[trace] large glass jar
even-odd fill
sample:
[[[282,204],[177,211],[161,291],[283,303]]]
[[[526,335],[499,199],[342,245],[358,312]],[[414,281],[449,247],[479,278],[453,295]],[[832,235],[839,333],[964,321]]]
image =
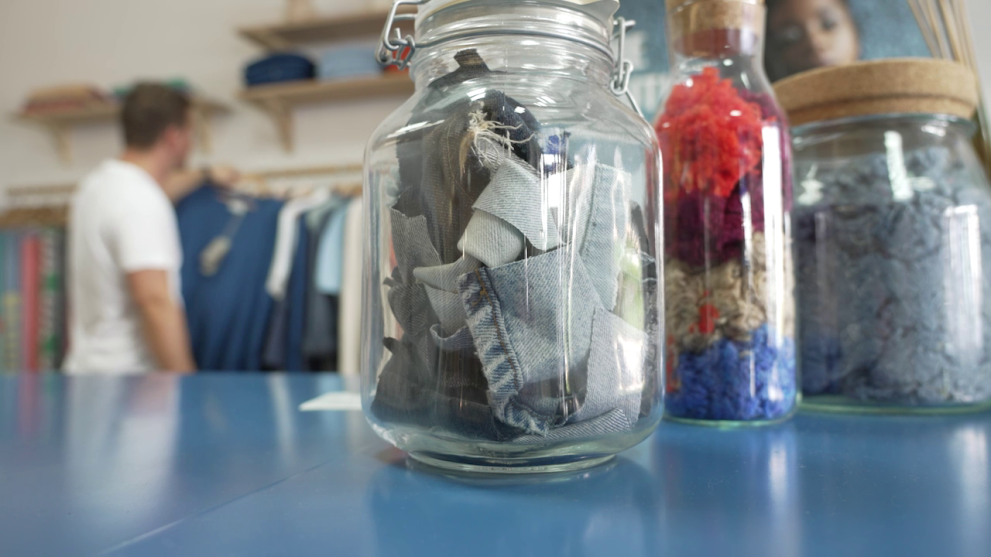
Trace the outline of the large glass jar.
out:
[[[771,423],[788,418],[796,407],[797,388],[794,337],[794,298],[790,252],[791,167],[787,121],[776,101],[762,65],[762,42],[765,11],[762,0],[668,0],[669,44],[676,82],[660,110],[656,125],[664,162],[666,382],[665,416],[673,420],[724,426]]]
[[[475,471],[526,472],[574,469],[599,463],[646,438],[661,417],[657,241],[659,208],[651,205],[658,187],[658,146],[650,126],[618,97],[629,65],[615,63],[610,47],[617,1],[527,0],[434,0],[418,8],[415,41],[390,39],[384,44],[397,56],[410,57],[417,92],[376,130],[366,150],[366,268],[362,374],[364,411],[377,433],[417,459],[436,466]]]
[[[978,98],[973,74],[964,67],[945,61],[891,60],[799,75],[778,85],[780,95],[796,125],[794,146],[797,184],[794,216],[804,401],[810,408],[887,411],[935,411],[982,407],[991,397],[991,186],[970,142],[974,129],[970,121]]]

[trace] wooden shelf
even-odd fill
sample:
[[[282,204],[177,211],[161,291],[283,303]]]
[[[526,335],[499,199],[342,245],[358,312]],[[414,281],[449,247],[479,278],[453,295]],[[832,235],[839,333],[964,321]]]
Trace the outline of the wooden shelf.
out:
[[[239,95],[242,100],[252,102],[269,112],[275,121],[278,128],[283,147],[290,153],[294,147],[292,109],[297,105],[321,102],[338,102],[389,96],[409,96],[414,90],[414,85],[408,75],[404,73],[354,79],[327,81],[299,81],[252,87],[245,90]]]
[[[387,10],[358,12],[297,22],[289,22],[243,28],[239,30],[241,36],[269,50],[282,50],[303,44],[334,41],[347,39],[379,36],[389,15]],[[405,32],[411,32],[412,22],[400,22]]]
[[[115,120],[119,115],[121,107],[118,103],[109,103],[103,104],[96,104],[91,107],[47,112],[31,113],[22,112],[14,114],[15,119],[46,127],[52,134],[57,146],[60,157],[64,163],[70,163],[72,159],[72,151],[69,136],[70,128],[75,125],[93,122],[109,122]],[[202,149],[209,154],[212,150],[212,136],[208,119],[214,114],[226,112],[227,107],[213,100],[199,99],[193,101],[193,124]]]

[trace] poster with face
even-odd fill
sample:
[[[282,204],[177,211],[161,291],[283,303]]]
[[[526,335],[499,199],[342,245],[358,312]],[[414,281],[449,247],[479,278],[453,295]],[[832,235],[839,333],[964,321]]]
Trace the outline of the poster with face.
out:
[[[897,57],[927,57],[931,56],[907,0],[766,0],[767,14],[764,65],[772,82],[809,69],[864,60]],[[618,15],[638,22],[628,36],[627,52],[636,69],[631,80],[631,90],[640,103],[648,120],[652,120],[671,82],[664,0],[622,0]]]

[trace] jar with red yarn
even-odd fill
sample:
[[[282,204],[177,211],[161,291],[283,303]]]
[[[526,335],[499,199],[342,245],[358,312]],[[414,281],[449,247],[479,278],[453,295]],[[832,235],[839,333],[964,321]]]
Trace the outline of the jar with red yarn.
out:
[[[670,419],[717,425],[772,423],[788,418],[796,409],[795,305],[791,258],[791,154],[787,123],[762,66],[765,9],[762,0],[667,0],[670,51],[677,80],[659,111],[655,126],[663,156],[663,200],[665,231],[666,390],[665,415]]]

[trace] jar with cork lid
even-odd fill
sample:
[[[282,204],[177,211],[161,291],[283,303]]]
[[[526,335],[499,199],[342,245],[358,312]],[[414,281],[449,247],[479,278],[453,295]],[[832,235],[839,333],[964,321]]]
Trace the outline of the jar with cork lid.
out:
[[[793,124],[796,179],[795,234],[801,362],[805,403],[815,410],[926,413],[982,409],[991,401],[991,189],[970,140],[975,129],[971,120],[979,98],[975,74],[965,66],[941,59],[890,59],[804,72],[776,84],[777,93]]]
[[[762,0],[667,0],[669,49],[676,80],[654,123],[663,154],[666,362],[665,418],[711,425],[728,426],[774,423],[788,418],[796,408],[795,308],[790,249],[791,168],[789,128],[762,65],[765,10]]]

